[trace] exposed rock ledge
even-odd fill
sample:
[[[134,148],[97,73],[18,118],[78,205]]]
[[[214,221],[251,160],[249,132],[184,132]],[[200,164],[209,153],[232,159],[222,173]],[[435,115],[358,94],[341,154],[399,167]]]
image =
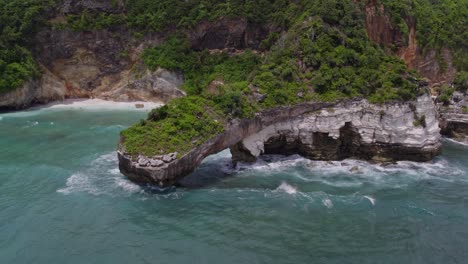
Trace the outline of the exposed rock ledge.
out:
[[[452,97],[449,106],[439,105],[441,131],[443,135],[454,139],[463,143],[468,144],[468,90],[464,94],[460,92],[455,92]]]
[[[227,127],[225,131],[178,159],[154,167],[148,166],[140,166],[139,162],[126,155],[122,137],[118,153],[120,171],[135,182],[169,186],[174,184],[183,177],[194,171],[204,158],[230,147],[234,161],[253,161],[260,155],[266,153],[300,154],[312,159],[337,160],[348,158],[358,158],[383,162],[400,160],[429,161],[441,151],[440,130],[435,106],[428,95],[423,95],[415,102],[389,104],[380,106],[371,104],[364,100],[335,103],[307,103],[289,107],[279,107],[261,112],[251,119],[236,120]],[[425,116],[425,126],[419,125],[415,121]]]

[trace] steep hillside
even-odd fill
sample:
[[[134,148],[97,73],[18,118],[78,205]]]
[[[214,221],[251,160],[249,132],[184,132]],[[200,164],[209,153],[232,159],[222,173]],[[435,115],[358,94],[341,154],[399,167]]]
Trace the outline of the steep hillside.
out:
[[[414,1],[412,5],[393,1],[265,1],[155,1],[87,0],[11,1],[1,0],[0,5],[1,16],[0,93],[0,108],[22,108],[31,104],[76,97],[98,97],[106,99],[124,101],[139,100],[166,101],[205,89],[212,81],[213,69],[201,73],[198,66],[182,69],[185,65],[177,65],[177,58],[167,57],[173,65],[159,64],[154,55],[160,51],[168,52],[166,44],[176,40],[193,57],[198,57],[199,63],[204,50],[218,51],[216,55],[240,55],[246,50],[252,50],[258,65],[251,67],[252,72],[244,74],[243,81],[253,82],[255,75],[269,78],[267,72],[272,72],[278,85],[289,86],[279,95],[265,97],[269,104],[274,106],[279,101],[293,103],[297,94],[310,99],[307,95],[330,98],[363,96],[368,97],[375,93],[378,100],[409,99],[412,92],[407,90],[410,84],[383,73],[404,71],[397,60],[387,57],[389,68],[378,70],[380,66],[387,67],[380,60],[385,56],[380,49],[367,41],[365,28],[370,39],[384,47],[387,53],[401,57],[407,65],[429,79],[431,86],[450,84],[458,71],[466,70],[464,59],[466,48],[464,32],[466,5],[463,1],[433,3],[427,0]],[[167,50],[149,49],[163,42]],[[211,92],[225,80],[217,80],[210,87]],[[212,68],[217,61],[210,58],[207,64]],[[269,93],[278,93],[275,89],[267,89]],[[348,70],[352,66],[363,70]],[[317,37],[306,31],[317,32]],[[267,70],[266,64],[275,65]],[[428,35],[432,29],[437,33]],[[184,76],[187,81],[183,88]],[[158,69],[163,66],[169,69]]]
[[[451,84],[458,72],[466,72],[468,68],[466,57],[468,46],[466,41],[467,37],[465,29],[468,25],[466,17],[468,13],[468,3],[464,1],[445,1],[435,2],[420,0],[410,2],[400,1],[378,1],[374,0],[367,3],[365,7],[366,21],[366,26],[370,39],[385,47],[388,52],[402,58],[409,67],[415,70],[430,81],[432,87],[447,85]]]

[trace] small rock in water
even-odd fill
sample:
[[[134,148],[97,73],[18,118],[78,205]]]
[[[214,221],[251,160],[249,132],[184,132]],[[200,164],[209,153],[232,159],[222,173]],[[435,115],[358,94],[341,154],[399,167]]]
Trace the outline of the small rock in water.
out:
[[[151,163],[149,159],[145,158],[140,158],[138,161],[139,166],[144,167],[146,167],[150,165]]]
[[[392,165],[396,165],[398,163],[394,162],[384,162],[379,165],[382,167],[387,167]]]
[[[355,173],[359,172],[360,170],[358,166],[355,166],[351,168],[350,171],[350,172]]]
[[[347,162],[343,162],[342,161],[341,166],[348,166],[351,164],[345,163]]]
[[[164,162],[160,160],[151,160],[151,167],[160,167],[164,165]]]
[[[144,108],[144,104],[135,104],[135,106],[137,109],[141,109]]]

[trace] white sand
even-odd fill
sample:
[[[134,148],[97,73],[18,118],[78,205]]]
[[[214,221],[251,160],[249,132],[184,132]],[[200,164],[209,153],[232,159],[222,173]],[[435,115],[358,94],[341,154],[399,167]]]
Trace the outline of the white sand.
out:
[[[100,99],[69,99],[62,101],[44,105],[42,106],[34,107],[33,110],[42,109],[72,109],[95,110],[128,110],[145,111],[149,111],[155,108],[159,107],[163,105],[162,103],[148,102],[120,102],[108,101]],[[137,105],[144,107],[137,107]]]

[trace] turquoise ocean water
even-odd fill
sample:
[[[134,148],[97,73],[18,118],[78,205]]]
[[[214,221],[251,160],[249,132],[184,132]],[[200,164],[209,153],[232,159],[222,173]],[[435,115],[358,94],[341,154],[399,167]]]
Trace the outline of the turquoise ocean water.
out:
[[[235,169],[229,165],[229,152],[223,152],[208,158],[200,168],[183,182],[184,187],[163,195],[148,187],[135,185],[118,172],[115,149],[119,131],[146,116],[144,112],[125,110],[42,109],[34,111],[0,114],[0,263],[279,263],[465,263],[468,259],[468,147],[445,141],[444,154],[431,163],[402,162],[384,167],[354,160],[335,162],[308,161],[298,156],[289,157],[269,156],[252,165],[241,164]]]

